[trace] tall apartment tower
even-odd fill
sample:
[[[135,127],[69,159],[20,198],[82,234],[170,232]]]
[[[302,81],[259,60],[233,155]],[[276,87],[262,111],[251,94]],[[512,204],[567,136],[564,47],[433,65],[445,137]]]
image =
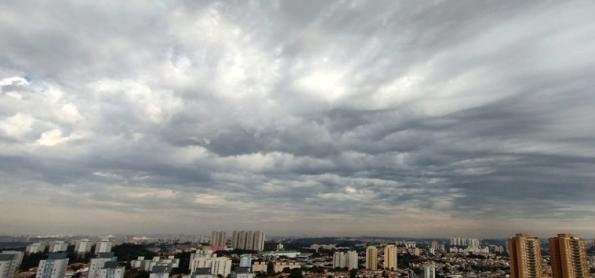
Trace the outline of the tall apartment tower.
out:
[[[28,254],[39,253],[43,252],[46,246],[40,242],[30,243],[26,248],[26,253]]]
[[[377,270],[378,264],[378,251],[376,247],[374,246],[368,246],[366,249],[366,269],[369,270]]]
[[[253,237],[254,237],[252,250],[257,251],[263,251],[264,249],[265,236],[264,232],[260,231],[255,231],[253,235]]]
[[[223,231],[213,231],[211,234],[210,245],[211,243],[211,250],[216,251],[224,250],[226,246],[225,237],[225,232]]]
[[[53,241],[49,246],[49,250],[47,250],[51,253],[55,253],[66,252],[68,248],[68,243],[67,243],[63,241]]]
[[[125,267],[123,266],[119,266],[117,261],[109,261],[111,262],[106,262],[103,268],[99,270],[97,277],[102,278],[123,278],[125,273]]]
[[[245,231],[235,231],[234,229],[232,236],[232,248],[235,249],[244,250],[245,248],[246,235]]]
[[[244,250],[253,250],[254,238],[254,232],[252,231],[246,231],[246,237]]]
[[[19,268],[23,260],[24,256],[24,252],[20,251],[6,250],[0,253],[0,265],[4,263],[4,266],[8,267],[8,271],[6,275],[4,275],[2,270],[0,270],[0,278],[8,277],[9,278],[14,276]]]
[[[516,234],[515,236],[508,240],[509,248],[509,253],[511,278],[540,278],[542,274],[541,255],[540,240],[536,237],[531,237],[525,234]]]
[[[111,241],[106,239],[104,239],[102,240],[97,242],[95,246],[95,254],[98,255],[102,253],[107,253],[111,252],[112,246],[113,245]]]
[[[50,253],[47,260],[41,260],[37,269],[36,278],[64,278],[66,273],[66,267],[67,269],[69,259],[67,258],[65,253]]]
[[[91,249],[93,244],[92,243],[89,239],[82,239],[76,242],[74,251],[78,254],[84,254],[89,253]]]
[[[384,260],[383,265],[385,270],[389,270],[393,271],[397,270],[397,247],[394,245],[386,245],[384,248]]]
[[[14,277],[14,270],[15,260],[15,255],[11,254],[0,254],[0,278],[10,278]]]
[[[425,264],[423,265],[424,273],[424,278],[434,278],[436,277],[435,264],[433,263],[428,263],[430,264]]]
[[[348,270],[357,269],[358,269],[358,255],[357,251],[353,251],[353,250],[347,252],[347,266]]]
[[[558,234],[558,236],[549,239],[549,245],[553,278],[589,278],[589,267],[587,259],[584,241],[570,234]]]
[[[264,249],[265,236],[264,232],[260,231],[233,231],[232,236],[232,248],[237,249],[244,250],[263,251]]]
[[[94,258],[90,259],[88,270],[87,278],[99,278],[99,276],[100,270],[104,268],[106,263],[109,262],[117,261],[117,258],[112,254],[114,253],[99,253],[96,258]]]

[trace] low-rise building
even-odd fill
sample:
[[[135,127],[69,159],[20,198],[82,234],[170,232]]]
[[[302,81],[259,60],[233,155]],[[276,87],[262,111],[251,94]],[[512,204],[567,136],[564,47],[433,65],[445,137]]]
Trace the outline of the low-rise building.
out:
[[[231,274],[231,278],[253,278],[255,277],[254,273],[251,272],[249,267],[239,267]]]
[[[268,266],[267,262],[263,261],[255,261],[252,265],[252,271],[256,273],[256,272],[260,272],[265,273],[268,271]]]
[[[211,272],[211,268],[209,267],[201,267],[197,268],[191,273],[190,278],[216,278],[216,275],[213,275]]]
[[[274,263],[273,267],[273,271],[276,273],[284,272],[282,271],[287,268],[291,269],[300,268],[301,268],[301,264],[293,261],[278,261]]]
[[[139,256],[137,259],[130,262],[131,268],[136,269],[140,269],[144,271],[150,271],[156,266],[168,266],[170,269],[179,267],[179,259],[173,256],[163,257],[156,256],[151,259],[145,259],[144,256]]]

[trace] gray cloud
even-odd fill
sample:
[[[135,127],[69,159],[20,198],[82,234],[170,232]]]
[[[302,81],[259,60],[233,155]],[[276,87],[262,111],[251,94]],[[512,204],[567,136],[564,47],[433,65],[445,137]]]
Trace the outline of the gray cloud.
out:
[[[593,121],[595,60],[595,25],[591,19],[595,5],[589,1],[433,1],[329,1],[249,1],[215,2],[173,1],[148,3],[141,1],[82,3],[70,1],[0,1],[0,206],[5,212],[0,218],[0,233],[112,233],[203,232],[219,228],[260,228],[272,234],[411,235],[450,235],[503,236],[522,230],[546,235],[562,229],[593,236],[595,152]]]

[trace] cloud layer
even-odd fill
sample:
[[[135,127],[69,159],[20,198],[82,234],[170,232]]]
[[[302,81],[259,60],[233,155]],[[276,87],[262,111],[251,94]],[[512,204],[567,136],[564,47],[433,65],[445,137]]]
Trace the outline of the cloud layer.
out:
[[[449,235],[504,236],[520,230],[543,234],[569,230],[585,236],[595,235],[595,127],[595,21],[595,3],[588,1],[231,1],[216,2],[172,1],[0,1],[0,210],[0,233],[158,233],[169,232],[202,233],[212,229],[257,228],[279,235]]]

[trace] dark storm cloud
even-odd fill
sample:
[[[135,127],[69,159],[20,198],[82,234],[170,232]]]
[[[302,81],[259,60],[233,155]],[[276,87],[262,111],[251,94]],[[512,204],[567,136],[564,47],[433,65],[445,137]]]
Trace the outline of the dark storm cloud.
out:
[[[499,236],[526,228],[538,233],[551,233],[554,226],[586,234],[592,232],[593,184],[595,166],[593,78],[595,74],[595,26],[591,19],[595,6],[589,1],[371,1],[243,1],[221,2],[174,1],[160,2],[129,1],[123,2],[21,1],[0,3],[0,199],[6,216],[0,220],[7,232],[61,231],[66,226],[74,232],[134,232],[203,231],[220,227],[258,227],[273,233],[300,234],[304,233],[381,234],[437,235],[442,232]],[[89,222],[90,218],[113,223],[113,231]],[[42,210],[56,219],[49,223]]]

